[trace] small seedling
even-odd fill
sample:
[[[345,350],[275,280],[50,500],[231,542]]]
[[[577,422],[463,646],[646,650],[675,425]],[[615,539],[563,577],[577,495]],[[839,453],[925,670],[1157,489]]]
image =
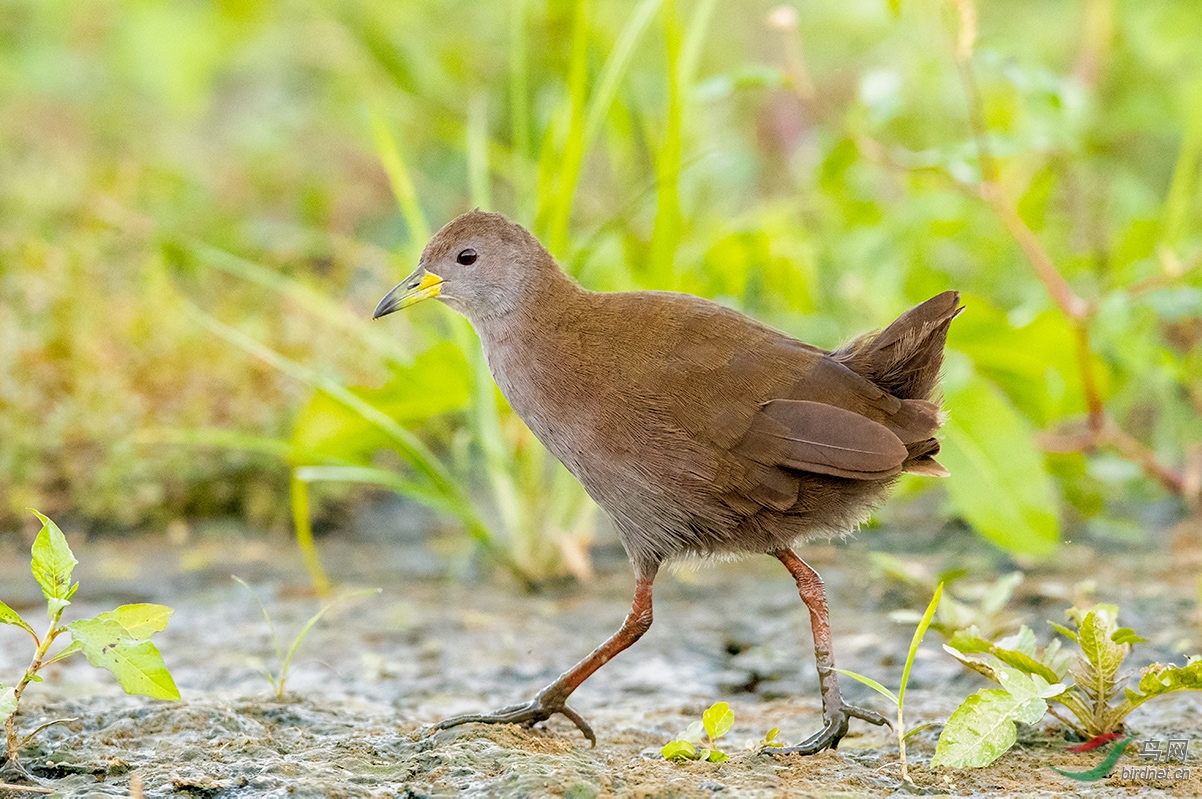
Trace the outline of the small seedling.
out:
[[[919,568],[887,553],[872,553],[872,562],[877,571],[915,593],[921,591],[924,597],[940,583],[946,587],[936,615],[930,626],[946,639],[957,631],[974,626],[990,638],[1014,631],[1021,624],[1018,616],[1005,608],[1024,579],[1022,572],[1007,573],[988,583],[962,580],[966,573],[963,569],[944,570],[936,580],[914,572]],[[898,622],[916,624],[920,619],[920,614],[913,610],[899,610],[890,614],[891,619]]]
[[[701,721],[693,721],[677,740],[671,741],[662,748],[661,753],[664,758],[672,761],[695,760],[714,762],[725,762],[729,756],[718,748],[718,740],[731,729],[734,719],[734,714],[727,702],[718,702],[705,711]],[[775,737],[776,730],[769,732],[768,741]]]
[[[264,668],[261,673],[271,684],[277,701],[284,698],[286,690],[286,681],[291,664],[303,641],[314,626],[324,615],[338,604],[361,597],[381,593],[381,588],[369,589],[349,594],[331,601],[323,606],[312,616],[303,625],[285,654],[270,615],[266,607],[251,587],[239,577],[233,576],[234,580],[244,587],[252,595],[259,607],[269,628],[276,655],[279,670],[275,674]]]
[[[876,681],[863,675],[845,669],[835,669],[840,673],[865,684],[890,700],[897,709],[897,723],[895,729],[898,738],[901,775],[904,782],[913,783],[908,773],[905,741],[909,736],[931,725],[922,725],[907,732],[905,727],[904,712],[904,701],[906,689],[918,648],[932,622],[943,595],[943,583],[940,583],[920,620],[913,635],[906,659],[897,695]]]
[[[774,748],[783,748],[786,744],[776,740],[780,732],[779,728],[774,727],[766,733],[766,734],[759,742],[749,741],[747,745],[748,749],[754,751],[761,752],[765,749]]]
[[[1139,705],[1157,696],[1180,690],[1202,690],[1202,658],[1192,658],[1183,666],[1154,664],[1144,669],[1135,689],[1124,686],[1131,674],[1121,672],[1122,664],[1135,644],[1146,641],[1131,629],[1117,626],[1118,606],[1098,605],[1088,610],[1072,608],[1066,612],[1075,629],[1052,622],[1052,626],[1065,638],[1080,646],[1077,655],[1062,650],[1060,638],[1038,649],[1033,632],[1024,625],[1017,634],[992,642],[981,637],[974,628],[956,633],[944,647],[956,660],[1000,684],[1002,689],[986,689],[973,694],[953,713],[940,737],[933,766],[980,767],[992,763],[1015,743],[1015,722],[1034,724],[1048,712],[1086,740],[1123,733],[1125,717]]]
[[[32,573],[42,590],[51,624],[40,637],[25,619],[6,604],[0,601],[0,622],[20,628],[33,638],[35,649],[30,665],[14,688],[0,684],[0,715],[5,716],[7,770],[26,776],[19,763],[18,751],[47,726],[75,719],[56,720],[40,726],[25,736],[19,738],[16,728],[16,717],[24,692],[30,683],[43,681],[39,673],[46,666],[82,651],[93,666],[110,670],[126,693],[179,701],[180,694],[157,648],[149,639],[154,634],[163,630],[174,611],[167,607],[151,604],[126,605],[92,618],[62,624],[62,616],[80,584],[71,582],[76,561],[59,526],[34,510],[43,525],[32,546]],[[70,633],[71,643],[52,656],[48,656],[53,644],[64,633]]]

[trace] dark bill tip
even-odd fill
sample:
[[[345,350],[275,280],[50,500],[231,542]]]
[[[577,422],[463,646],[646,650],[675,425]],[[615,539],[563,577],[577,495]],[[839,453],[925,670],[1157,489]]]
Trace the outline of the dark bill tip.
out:
[[[405,284],[403,283],[398,285],[384,296],[377,305],[371,318],[375,320],[399,310],[401,296],[404,292],[405,288]]]

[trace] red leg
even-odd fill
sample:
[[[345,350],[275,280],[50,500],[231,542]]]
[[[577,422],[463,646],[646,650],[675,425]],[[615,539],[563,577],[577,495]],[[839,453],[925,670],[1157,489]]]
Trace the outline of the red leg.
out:
[[[531,702],[507,707],[490,714],[467,714],[447,719],[435,725],[435,729],[445,729],[466,723],[514,723],[528,726],[546,720],[556,713],[561,713],[573,721],[587,739],[595,746],[596,736],[586,721],[566,704],[567,699],[584,681],[612,658],[633,644],[648,630],[652,623],[652,584],[655,576],[653,572],[650,576],[638,577],[632,608],[620,629],[590,654],[542,690]]]
[[[816,572],[790,549],[785,548],[772,553],[789,570],[796,582],[799,594],[809,611],[815,648],[815,655],[823,704],[824,728],[796,746],[766,750],[776,753],[790,753],[813,754],[828,748],[835,749],[842,737],[846,735],[850,718],[855,717],[877,725],[888,725],[888,721],[880,714],[845,704],[840,693],[834,661],[827,600],[822,579]]]

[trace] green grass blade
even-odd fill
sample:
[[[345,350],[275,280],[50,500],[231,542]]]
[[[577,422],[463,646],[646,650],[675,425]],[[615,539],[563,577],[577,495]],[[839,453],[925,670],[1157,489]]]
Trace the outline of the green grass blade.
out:
[[[437,487],[459,498],[465,499],[454,484],[446,467],[411,433],[381,411],[357,396],[343,385],[311,368],[289,359],[237,329],[225,324],[184,299],[184,307],[207,329],[251,355],[269,364],[282,373],[324,392],[375,425],[391,439],[402,457]]]
[[[239,583],[252,597],[258,606],[267,624],[272,640],[276,655],[277,661],[282,660],[283,652],[272,620],[270,614],[265,605],[251,586],[242,579],[235,575],[231,575],[232,579]],[[274,688],[275,682],[274,676],[269,675]]]
[[[568,227],[575,188],[584,154],[584,121],[587,85],[587,62],[589,31],[589,0],[576,0],[568,76],[568,126],[562,153],[559,157],[560,166],[550,220],[548,248],[553,255],[562,256],[567,245]]]
[[[290,481],[290,504],[296,539],[314,588],[318,595],[325,596],[329,594],[331,586],[316,548],[313,536],[308,484],[296,477],[294,472]]]
[[[907,740],[915,734],[930,728],[940,725],[940,722],[926,722],[906,731],[901,737],[902,741]]]
[[[276,457],[284,461],[291,460],[292,450],[290,443],[285,440],[217,428],[154,428],[136,433],[135,442],[145,445],[173,444],[198,447],[212,447],[252,452]]]
[[[1109,775],[1128,745],[1134,740],[1134,736],[1127,736],[1114,745],[1106,757],[1098,765],[1086,771],[1078,772],[1066,771],[1054,766],[1049,766],[1055,771],[1065,777],[1079,781],[1096,781],[1104,778]]]
[[[686,91],[690,90],[695,80],[701,52],[705,41],[716,4],[716,0],[701,0],[697,4],[693,17],[689,24],[680,58],[679,74],[681,85]]]
[[[380,593],[382,589],[374,588],[355,592],[333,600],[326,604],[307,620],[293,641],[286,656],[282,659],[278,684],[276,688],[277,696],[281,698],[285,692],[285,686],[287,675],[293,660],[302,643],[316,623],[328,612],[339,604],[361,597]]]
[[[602,125],[617,96],[618,90],[631,62],[634,49],[659,7],[661,0],[642,0],[634,9],[621,30],[598,77],[596,88],[585,109],[584,96],[585,92],[587,41],[587,2],[578,3],[578,18],[574,31],[572,65],[569,82],[569,96],[572,111],[562,156],[556,203],[550,227],[551,252],[556,255],[563,255],[567,245],[568,224],[584,156],[600,131]]]
[[[512,153],[512,180],[520,203],[530,200],[530,165],[533,155],[529,103],[529,67],[527,53],[527,0],[514,0],[511,5],[509,92],[513,144]]]
[[[897,703],[900,707],[904,702],[904,698],[908,681],[918,649],[933,619],[941,599],[944,585],[940,583],[936,590],[913,635],[904,668],[898,694]]]
[[[1187,117],[1180,147],[1163,212],[1163,241],[1171,247],[1176,246],[1187,232],[1187,226],[1191,218],[1196,219],[1196,212],[1191,215],[1191,208],[1196,202],[1198,194],[1197,188],[1202,157],[1202,105],[1196,98],[1202,97],[1202,80],[1195,80],[1185,95],[1193,98],[1188,104]]]
[[[487,103],[486,94],[475,94],[469,104],[467,135],[468,170],[471,201],[473,205],[479,208],[487,209],[491,207],[489,160],[488,146],[489,142]]]
[[[634,50],[660,6],[661,0],[641,0],[623,26],[598,77],[595,90],[588,106],[583,134],[583,145],[586,152],[596,138],[617,96],[621,83],[629,68]]]
[[[853,679],[871,688],[879,693],[889,699],[892,704],[896,706],[899,701],[897,696],[891,691],[878,682],[868,677],[852,671],[836,668],[835,671]]]
[[[401,495],[409,497],[432,509],[452,515],[458,515],[459,509],[449,502],[446,496],[430,489],[426,486],[406,478],[394,472],[373,467],[355,466],[322,465],[318,466],[302,466],[295,469],[294,473],[297,479],[307,483],[322,482],[350,483],[376,486],[391,490]]]
[[[274,367],[281,372],[324,392],[377,427],[391,439],[397,452],[420,474],[430,481],[432,489],[446,496],[446,507],[455,509],[456,516],[473,539],[486,546],[490,555],[510,572],[525,589],[533,588],[534,581],[496,542],[488,527],[475,512],[471,500],[454,482],[445,466],[412,434],[381,411],[360,398],[336,381],[287,358],[235,328],[226,325],[182,298],[183,307],[205,327],[225,340]],[[294,523],[301,523],[301,516],[294,508]]]
[[[679,191],[679,179],[682,166],[683,138],[682,129],[684,93],[681,83],[681,30],[674,0],[665,0],[663,4],[664,32],[667,65],[668,99],[664,133],[656,160],[657,190],[656,194],[657,202],[650,252],[651,269],[657,285],[668,286],[673,270],[674,255],[680,239],[682,224]]]
[[[373,137],[378,155],[389,178],[391,187],[409,231],[414,248],[421,248],[430,237],[430,229],[418,201],[416,190],[395,139],[380,108],[376,106],[369,111]]]
[[[190,241],[184,247],[193,257],[209,266],[268,289],[295,303],[324,322],[352,333],[366,346],[386,357],[404,364],[410,364],[414,358],[394,338],[375,331],[369,324],[368,315],[354,312],[320,292],[289,276],[277,272],[245,258],[198,241]]]

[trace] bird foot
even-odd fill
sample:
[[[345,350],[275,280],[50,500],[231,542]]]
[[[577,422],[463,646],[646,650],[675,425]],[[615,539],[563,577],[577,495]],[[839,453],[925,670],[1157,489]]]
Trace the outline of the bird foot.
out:
[[[509,706],[488,714],[466,714],[446,719],[434,725],[434,730],[442,730],[469,723],[502,724],[515,724],[529,727],[537,723],[548,720],[552,715],[561,714],[572,721],[592,746],[596,746],[596,737],[590,725],[575,711],[567,706],[564,699],[557,699],[544,698],[546,692],[542,692],[539,696],[527,703]]]
[[[792,754],[811,755],[828,749],[835,750],[842,738],[847,735],[850,718],[857,718],[878,726],[892,726],[887,718],[876,712],[850,705],[842,705],[827,716],[823,729],[794,746],[765,748],[761,752],[775,755]]]

